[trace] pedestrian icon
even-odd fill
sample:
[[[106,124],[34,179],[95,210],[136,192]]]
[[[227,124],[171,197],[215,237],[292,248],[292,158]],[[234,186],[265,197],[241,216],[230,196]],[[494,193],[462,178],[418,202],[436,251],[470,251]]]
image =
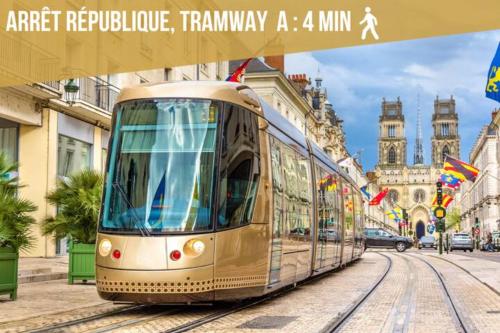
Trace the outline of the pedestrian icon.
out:
[[[378,41],[379,37],[377,33],[375,28],[378,24],[377,18],[371,13],[371,8],[366,6],[365,11],[366,13],[363,20],[360,23],[360,25],[366,24],[365,28],[363,29],[361,39],[364,40],[366,39],[366,35],[369,30],[372,34],[374,39]]]

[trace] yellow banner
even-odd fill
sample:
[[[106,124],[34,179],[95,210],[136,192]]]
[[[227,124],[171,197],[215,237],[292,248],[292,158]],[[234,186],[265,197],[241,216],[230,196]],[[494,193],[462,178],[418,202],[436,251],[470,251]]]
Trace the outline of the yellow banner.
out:
[[[248,1],[222,0],[203,1],[181,0],[130,0],[126,1],[108,0],[2,0],[0,4],[0,86],[17,84],[150,69],[244,58],[386,42],[496,29],[500,28],[500,0],[473,1],[433,0],[412,1],[408,0],[351,1],[313,0],[309,1],[259,0]]]

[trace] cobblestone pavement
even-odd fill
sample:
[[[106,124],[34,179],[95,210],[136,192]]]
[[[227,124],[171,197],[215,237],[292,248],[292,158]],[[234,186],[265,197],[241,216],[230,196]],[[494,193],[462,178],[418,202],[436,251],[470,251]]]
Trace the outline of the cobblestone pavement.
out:
[[[459,322],[436,274],[426,263],[430,264],[438,270],[459,313],[469,332],[494,332],[500,325],[500,296],[480,278],[485,269],[494,270],[498,274],[500,264],[489,260],[471,259],[455,254],[436,258],[437,254],[425,251],[411,250],[401,254],[389,249],[388,251],[367,251],[359,261],[342,270],[326,275],[258,304],[210,322],[192,331],[199,332],[321,332],[331,323],[337,320],[371,288],[387,267],[387,259],[376,252],[386,255],[392,259],[392,268],[379,286],[341,327],[341,332],[461,332]],[[0,332],[19,332],[93,316],[97,317],[68,327],[56,329],[52,332],[161,332],[230,309],[234,304],[218,304],[214,306],[181,307],[177,306],[147,306],[135,307],[113,304],[99,299],[92,285],[67,285],[64,280],[39,283],[31,283],[20,289],[19,302],[0,302]]]
[[[459,329],[454,321],[446,302],[446,297],[438,280],[431,269],[424,263],[408,256],[391,253],[384,253],[393,259],[393,267],[388,276],[371,296],[353,316],[340,331],[345,332],[455,332]]]
[[[500,327],[500,299],[499,295],[472,276],[454,265],[433,256],[425,256],[425,260],[434,266],[439,271],[443,278],[451,296],[461,316],[468,332],[497,332]],[[498,274],[498,269],[495,274]]]
[[[473,253],[469,252],[453,251],[453,254],[456,255],[467,257],[472,259],[476,259],[489,260],[494,261],[500,263],[500,252],[491,252],[481,251],[475,250]]]
[[[452,263],[461,267],[466,271],[472,274],[476,277],[482,282],[487,285],[492,289],[498,294],[500,294],[500,262],[488,260],[486,260],[483,258],[475,258],[471,257],[467,258],[461,255],[451,254],[442,255],[434,254],[433,256]]]

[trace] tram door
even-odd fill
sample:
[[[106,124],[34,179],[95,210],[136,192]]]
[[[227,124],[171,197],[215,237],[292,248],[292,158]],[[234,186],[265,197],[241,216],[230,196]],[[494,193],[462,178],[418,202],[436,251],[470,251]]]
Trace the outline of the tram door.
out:
[[[315,264],[315,270],[317,270],[334,265],[338,242],[340,241],[338,226],[338,216],[337,187],[338,178],[334,173],[328,172],[321,168],[316,160],[316,175],[317,180],[316,189],[318,212],[318,227]]]
[[[343,186],[343,192],[344,214],[344,245],[343,250],[342,263],[347,263],[352,259],[354,247],[354,205],[353,194],[351,186],[346,182]]]
[[[271,142],[272,177],[273,195],[273,212],[272,231],[271,254],[271,258],[269,280],[269,284],[273,284],[280,281],[280,277],[282,258],[282,245],[283,223],[283,217],[284,213],[283,208],[283,180],[281,164],[281,150],[279,141],[270,136]]]

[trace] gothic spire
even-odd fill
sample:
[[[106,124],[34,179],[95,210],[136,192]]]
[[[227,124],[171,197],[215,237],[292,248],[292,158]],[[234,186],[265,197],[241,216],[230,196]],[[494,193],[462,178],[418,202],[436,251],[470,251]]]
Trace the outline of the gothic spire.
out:
[[[414,163],[415,165],[424,163],[423,148],[423,137],[421,125],[421,117],[420,102],[419,93],[417,96],[417,123],[416,136],[414,152]]]

